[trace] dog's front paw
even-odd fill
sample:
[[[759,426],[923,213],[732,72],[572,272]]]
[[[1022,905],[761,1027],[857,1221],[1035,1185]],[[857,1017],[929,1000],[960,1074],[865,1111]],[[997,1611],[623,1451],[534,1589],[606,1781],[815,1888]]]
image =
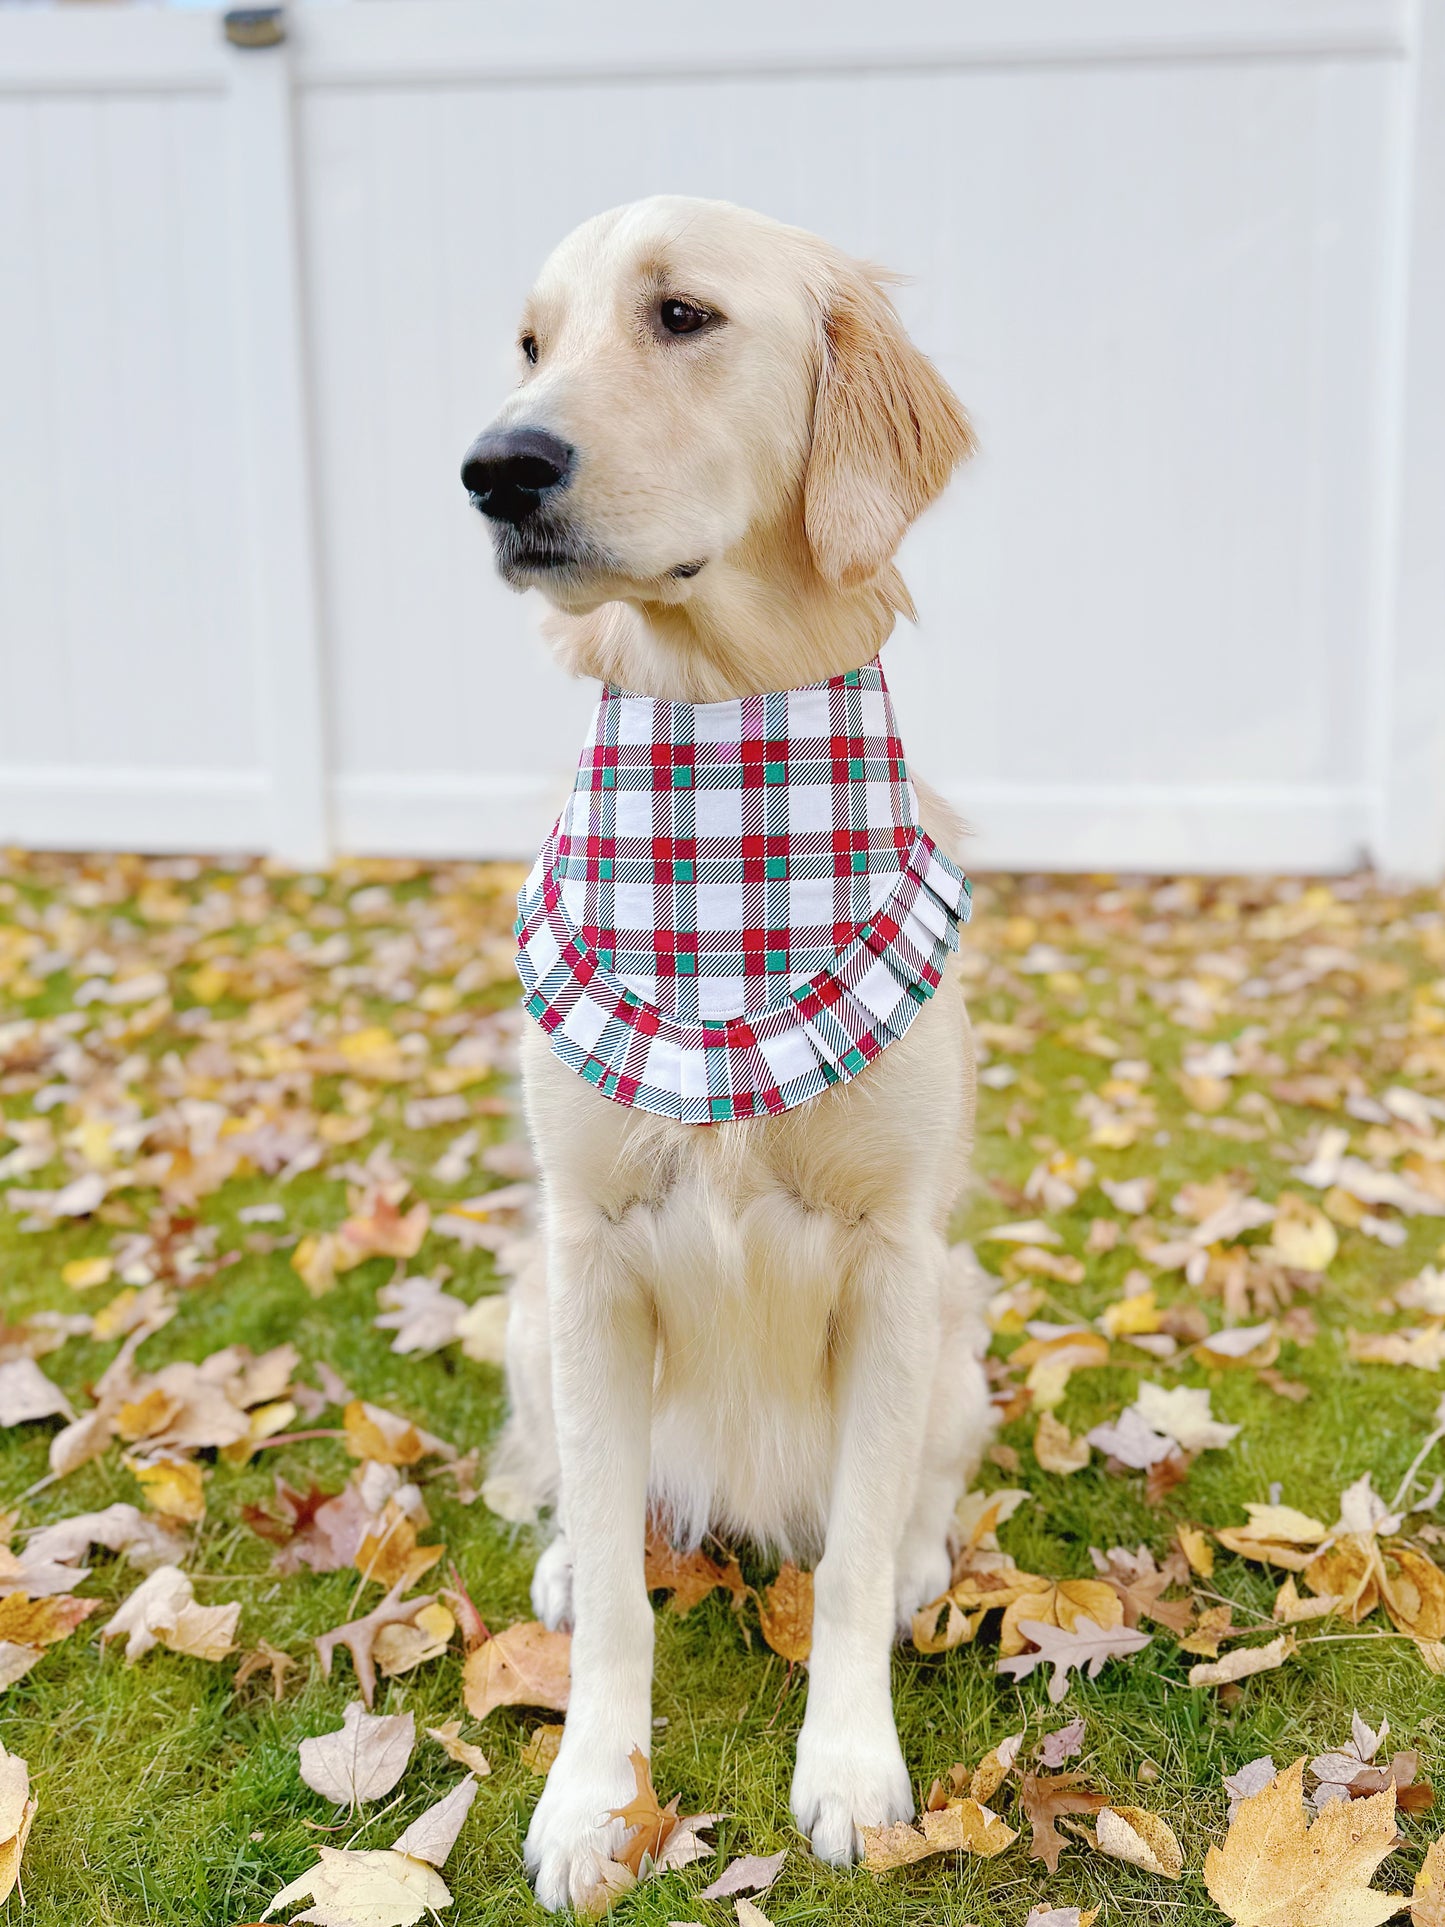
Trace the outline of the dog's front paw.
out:
[[[524,1862],[541,1906],[552,1912],[569,1906],[583,1911],[603,1882],[604,1868],[622,1844],[625,1833],[623,1823],[611,1817],[612,1810],[623,1807],[635,1792],[634,1778],[625,1753],[574,1747],[569,1761],[565,1740],[531,1820],[524,1847]]]
[[[547,1628],[554,1631],[571,1625],[573,1608],[573,1560],[570,1545],[566,1537],[559,1534],[542,1552],[535,1567],[531,1587],[531,1599],[535,1616]]]
[[[861,1854],[863,1845],[859,1829],[911,1820],[915,1811],[912,1790],[892,1720],[875,1732],[844,1733],[837,1731],[810,1734],[806,1720],[800,1737],[791,1797],[791,1809],[801,1831],[809,1837],[816,1857],[835,1866],[846,1866]]]

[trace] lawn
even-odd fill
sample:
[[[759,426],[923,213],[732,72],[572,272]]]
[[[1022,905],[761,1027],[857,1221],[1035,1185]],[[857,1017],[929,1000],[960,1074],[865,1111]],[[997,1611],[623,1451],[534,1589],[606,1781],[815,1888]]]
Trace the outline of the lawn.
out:
[[[1445,897],[1391,893],[1370,881],[1245,883],[981,879],[964,959],[983,1066],[975,1191],[956,1228],[996,1276],[992,1370],[1006,1420],[980,1485],[1028,1492],[998,1535],[1019,1568],[1054,1579],[1093,1578],[1090,1547],[1169,1550],[1180,1527],[1238,1527],[1247,1503],[1278,1499],[1333,1527],[1343,1491],[1367,1473],[1388,1502],[1430,1430],[1443,1384],[1428,1270],[1444,1257],[1445,1057]],[[351,1391],[484,1458],[502,1412],[501,1372],[450,1343],[430,1355],[397,1354],[375,1322],[379,1290],[409,1268],[469,1304],[500,1289],[513,1213],[476,1202],[517,1179],[506,1055],[518,1019],[510,967],[513,869],[355,862],[314,877],[258,865],[9,856],[0,862],[0,1270],[7,1359],[31,1354],[81,1413],[131,1321],[156,1305],[175,1314],[139,1347],[136,1369],[291,1343],[306,1383],[323,1360]],[[1071,1841],[1054,1875],[1028,1856],[1029,1831],[1005,1792],[994,1801],[1021,1837],[997,1858],[945,1855],[885,1876],[818,1868],[790,1825],[786,1795],[805,1682],[718,1593],[681,1618],[659,1600],[654,1781],[684,1812],[720,1812],[718,1859],[638,1886],[615,1916],[632,1923],[731,1922],[733,1907],[695,1897],[733,1854],[789,1851],[780,1879],[759,1903],[777,1927],[809,1922],[1020,1927],[1033,1905],[1104,1907],[1103,1920],[1218,1923],[1200,1869],[1226,1824],[1222,1776],[1267,1753],[1280,1765],[1346,1741],[1353,1708],[1440,1770],[1445,1682],[1383,1611],[1302,1622],[1295,1656],[1231,1689],[1188,1684],[1192,1656],[1157,1622],[1148,1648],[1048,1703],[1045,1669],[1018,1683],[997,1674],[997,1616],[951,1653],[898,1649],[894,1672],[903,1748],[919,1790],[1024,1727],[1035,1738],[1077,1713],[1086,1721],[1079,1771],[1111,1800],[1156,1811],[1178,1834],[1186,1871],[1174,1884]],[[242,1510],[271,1504],[275,1479],[339,1490],[353,1469],[334,1406],[283,1430],[331,1434],[257,1448],[245,1464],[202,1449],[205,1509],[181,1562],[203,1606],[240,1601],[235,1654],[213,1662],[157,1648],[130,1667],[98,1631],[141,1575],[103,1551],[76,1592],[101,1607],[0,1696],[0,1739],[27,1762],[40,1807],[4,1921],[36,1927],[225,1927],[255,1921],[324,1844],[382,1847],[459,1776],[438,1745],[423,1739],[395,1794],[350,1820],[300,1782],[297,1742],[335,1727],[356,1686],[345,1654],[324,1679],[310,1641],[380,1597],[355,1569],[281,1574]],[[539,1919],[520,1871],[521,1834],[540,1785],[521,1753],[545,1713],[503,1707],[478,1724],[463,1710],[460,1632],[446,1653],[379,1685],[378,1712],[414,1711],[419,1731],[458,1717],[492,1762],[446,1869],[449,1927]],[[1239,1436],[1153,1482],[1099,1450],[1072,1475],[1043,1471],[1032,1451],[1043,1399],[1074,1437],[1120,1414],[1146,1380],[1200,1387]],[[538,1539],[473,1497],[464,1470],[426,1478],[431,1529],[493,1632],[525,1618]],[[0,1430],[0,1499],[17,1556],[34,1527],[144,1496],[120,1441],[60,1479],[47,1478],[58,1418]],[[430,1227],[415,1258],[370,1257],[326,1282],[327,1239],[379,1184],[430,1206]],[[1211,1577],[1191,1576],[1199,1611],[1229,1600],[1246,1646],[1264,1642],[1283,1573],[1219,1547]],[[1107,1362],[1022,1385],[1046,1325],[1082,1325],[1145,1285],[1156,1299],[1114,1324]],[[1219,1206],[1279,1196],[1328,1255],[1322,1270],[1280,1263],[1268,1220],[1192,1238]],[[1406,1890],[1440,1820],[1410,1814],[1376,1885]],[[265,1674],[236,1685],[237,1659],[265,1640],[297,1661],[277,1702]],[[1271,1326],[1237,1363],[1199,1350],[1207,1326]],[[1406,1330],[1423,1365],[1363,1362],[1359,1335]],[[1438,1561],[1441,1513],[1413,1511],[1402,1532]],[[1422,1303],[1400,1311],[1391,1295],[1424,1272]],[[1100,1185],[1150,1179],[1118,1203]],[[1003,1242],[988,1232],[1042,1220]]]

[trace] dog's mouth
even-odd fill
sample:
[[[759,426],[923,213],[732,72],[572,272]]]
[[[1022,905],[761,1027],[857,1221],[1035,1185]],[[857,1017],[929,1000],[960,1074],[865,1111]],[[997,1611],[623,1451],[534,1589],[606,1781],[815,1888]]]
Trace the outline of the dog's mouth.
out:
[[[524,584],[536,577],[579,576],[605,572],[609,560],[594,545],[577,539],[565,531],[528,522],[520,525],[494,522],[491,526],[498,570],[505,580],[515,585]],[[479,506],[477,498],[472,496],[474,505]]]

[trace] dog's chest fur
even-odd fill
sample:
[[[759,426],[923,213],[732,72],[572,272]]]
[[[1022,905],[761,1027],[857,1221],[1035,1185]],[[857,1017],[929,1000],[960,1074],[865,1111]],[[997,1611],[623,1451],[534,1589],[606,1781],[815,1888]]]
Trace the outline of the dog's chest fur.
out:
[[[958,1098],[968,1046],[962,996],[951,979],[909,1030],[865,1075],[780,1118],[702,1128],[623,1109],[583,1092],[536,1032],[522,1040],[526,1103],[544,1174],[545,1209],[575,1237],[625,1249],[628,1271],[651,1295],[657,1334],[651,1487],[682,1541],[713,1528],[804,1555],[817,1549],[822,1537],[838,1416],[836,1326],[875,1232],[937,1212],[935,1200],[954,1196],[966,1131]]]

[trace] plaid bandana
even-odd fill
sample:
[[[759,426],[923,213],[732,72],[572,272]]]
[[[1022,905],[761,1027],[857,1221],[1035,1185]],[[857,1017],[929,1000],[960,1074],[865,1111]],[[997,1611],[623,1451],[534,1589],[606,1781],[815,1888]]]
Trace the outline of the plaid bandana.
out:
[[[940,983],[943,962],[970,910],[970,883],[921,829],[883,673],[875,662],[801,689],[706,704],[670,703],[604,686],[571,794],[519,896],[517,965],[528,1009],[562,1061],[618,1103],[700,1124],[777,1114],[856,1074],[904,1030]]]

